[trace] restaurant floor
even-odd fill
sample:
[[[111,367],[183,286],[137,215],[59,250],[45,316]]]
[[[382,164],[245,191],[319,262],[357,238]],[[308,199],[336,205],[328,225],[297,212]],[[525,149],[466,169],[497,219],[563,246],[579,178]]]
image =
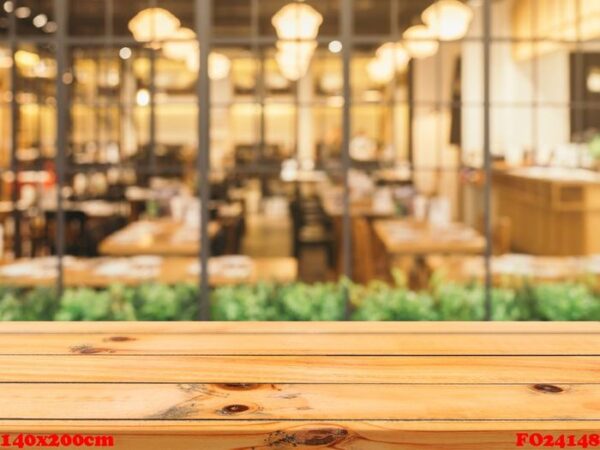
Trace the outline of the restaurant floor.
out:
[[[246,219],[246,231],[242,246],[242,253],[252,257],[287,257],[292,256],[292,224],[288,217],[270,217],[262,215],[248,215]],[[327,266],[326,253],[320,249],[303,249],[299,263],[299,280],[306,282],[326,281],[329,273]]]

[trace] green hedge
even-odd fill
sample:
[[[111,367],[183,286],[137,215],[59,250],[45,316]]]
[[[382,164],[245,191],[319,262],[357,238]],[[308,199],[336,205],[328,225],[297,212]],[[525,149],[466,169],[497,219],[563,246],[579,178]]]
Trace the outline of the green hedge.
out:
[[[428,291],[416,292],[406,289],[401,281],[393,285],[377,282],[364,286],[348,282],[308,284],[297,283],[286,285],[266,283],[215,288],[211,298],[211,319],[221,321],[328,321],[343,320],[345,315],[345,297],[349,295],[352,320],[389,321],[445,320],[467,321],[484,319],[485,311],[485,290],[481,285],[446,283],[437,280]],[[74,321],[127,320],[194,320],[197,316],[197,287],[189,284],[168,285],[147,284],[136,287],[115,285],[101,291],[85,288],[67,289],[59,300],[52,288],[23,289],[0,286],[0,320],[51,320]],[[525,284],[519,287],[492,290],[493,320],[534,320],[555,321],[600,320],[600,297],[591,286],[581,283]]]

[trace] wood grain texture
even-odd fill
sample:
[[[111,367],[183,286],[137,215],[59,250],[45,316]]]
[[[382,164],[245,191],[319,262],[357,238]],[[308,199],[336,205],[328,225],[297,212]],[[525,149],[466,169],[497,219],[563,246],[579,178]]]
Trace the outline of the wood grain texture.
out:
[[[0,322],[0,334],[5,333],[21,335],[26,334],[50,334],[95,333],[106,334],[119,333],[170,334],[193,333],[203,334],[210,333],[244,334],[267,333],[333,334],[373,333],[431,335],[449,335],[460,333],[480,335],[499,334],[510,334],[527,335],[543,333],[551,335],[566,334],[600,334],[600,322],[447,322],[216,322],[37,322]],[[524,338],[522,342],[527,343],[530,338]]]
[[[353,383],[357,384],[398,383],[595,383],[600,377],[600,357],[425,357],[317,356],[114,356],[99,354],[93,349],[81,349],[82,355],[64,356],[30,355],[0,356],[0,382],[24,381],[29,382],[157,382],[180,383],[208,382],[219,383],[271,383],[276,382],[299,383]]]
[[[346,420],[388,420],[411,421],[457,420],[463,421],[534,420],[589,420],[600,421],[600,385],[555,385],[553,390],[534,385],[415,385],[381,384],[365,387],[352,384],[195,384],[108,384],[92,383],[86,384],[2,383],[0,387],[0,420],[23,419],[86,420],[224,420],[239,419],[263,421],[296,418],[313,421]],[[354,403],[361,407],[348,407]]]
[[[0,339],[0,354],[68,355],[86,353],[121,355],[297,355],[352,355],[379,356],[452,355],[466,356],[489,355],[572,355],[573,349],[577,349],[577,355],[600,356],[600,334],[594,335],[583,333],[562,334],[542,333],[531,334],[525,341],[520,334],[483,334],[475,335],[467,333],[443,334],[431,334],[425,338],[419,334],[369,333],[369,339],[365,339],[365,333],[348,333],[335,335],[327,334],[280,333],[253,333],[240,338],[238,334],[212,332],[202,333],[183,333],[167,335],[130,333],[124,331],[110,335],[95,333],[49,334],[41,340],[38,334],[21,335],[18,340]]]
[[[428,450],[515,449],[516,432],[593,433],[600,425],[600,324],[596,323],[309,323],[1,323],[0,328],[0,433],[77,433],[113,436],[116,449],[285,449],[304,448]]]

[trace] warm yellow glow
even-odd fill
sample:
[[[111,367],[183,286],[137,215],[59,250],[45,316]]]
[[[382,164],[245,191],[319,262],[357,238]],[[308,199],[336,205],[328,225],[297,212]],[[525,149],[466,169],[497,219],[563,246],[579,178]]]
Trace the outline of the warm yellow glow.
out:
[[[330,52],[336,54],[341,52],[343,48],[343,46],[341,42],[337,40],[333,40],[335,41],[331,41],[328,45],[328,48]]]
[[[187,60],[191,54],[198,52],[198,46],[195,33],[192,29],[181,27],[172,35],[168,38],[174,40],[165,42],[162,47],[163,52],[166,57],[179,60]]]
[[[288,41],[279,41],[277,44],[278,51],[275,58],[282,75],[289,80],[296,81],[306,74],[310,65],[311,60],[318,43],[314,41],[304,41],[300,42]]]
[[[391,81],[395,74],[395,68],[392,59],[385,59],[377,57],[373,59],[368,63],[366,68],[369,78],[374,82],[381,84],[385,84]]]
[[[513,2],[511,19],[512,27],[511,34],[515,39],[512,44],[514,58],[521,61],[558,51],[566,51],[566,41],[590,41],[597,40],[600,36],[600,2],[596,0],[579,0],[575,1],[553,0],[546,0],[542,9],[538,5],[538,0],[521,0]],[[535,46],[531,44],[531,37],[547,39],[538,41]],[[577,3],[577,9],[573,5]],[[536,19],[532,21],[534,15]]]
[[[600,93],[600,68],[593,68],[589,73],[587,79],[587,88],[589,92],[596,93]]]
[[[129,22],[128,27],[137,41],[144,42],[152,42],[160,40],[164,40],[170,37],[177,31],[180,26],[180,21],[175,16],[165,9],[161,8],[148,8],[141,11],[133,18]]]
[[[313,40],[317,37],[319,28],[323,21],[322,15],[312,7],[305,3],[290,3],[279,10],[272,18],[272,23],[276,30],[279,39],[286,40]]]
[[[209,75],[210,79],[214,80],[218,80],[226,78],[229,74],[231,67],[231,62],[229,58],[225,55],[217,52],[212,52],[209,56]]]
[[[430,57],[436,54],[439,48],[439,43],[436,34],[425,25],[416,25],[407,29],[403,34],[403,41],[404,47],[412,57],[417,59]]]
[[[33,72],[36,77],[50,79],[55,78],[57,74],[56,60],[47,58],[49,59],[41,59],[39,63],[33,67]]]
[[[146,89],[141,89],[137,91],[136,96],[136,103],[138,106],[145,107],[149,105],[150,103],[150,94],[148,90]]]
[[[32,68],[37,65],[40,61],[39,55],[28,51],[22,50],[18,50],[15,54],[15,60],[18,67],[23,68]]]
[[[389,64],[398,71],[402,71],[406,69],[410,58],[410,56],[401,43],[390,43],[392,42],[381,45],[377,50],[376,55],[377,59],[387,61],[381,64]]]
[[[13,61],[12,62],[12,57],[10,51],[7,49],[2,48],[1,50],[0,48],[0,69],[4,69],[12,67]]]
[[[469,26],[473,18],[473,11],[469,6],[457,0],[439,0],[424,11],[422,15],[422,20],[438,37],[441,41],[451,41],[463,38],[468,31]]]
[[[209,56],[209,78],[212,80],[220,80],[225,78],[229,75],[231,68],[231,60],[226,55],[216,52],[212,52]],[[186,64],[189,70],[196,73],[199,69],[199,54],[197,50],[186,59]]]

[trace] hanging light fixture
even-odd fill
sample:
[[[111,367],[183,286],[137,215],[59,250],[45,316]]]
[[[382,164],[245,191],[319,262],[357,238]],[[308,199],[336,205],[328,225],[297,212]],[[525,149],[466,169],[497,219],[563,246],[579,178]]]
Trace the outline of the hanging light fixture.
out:
[[[169,38],[170,40],[166,42],[162,45],[162,49],[163,53],[167,58],[179,60],[185,60],[193,53],[198,51],[198,46],[196,40],[196,33],[189,28],[181,27],[174,32]]]
[[[422,20],[437,36],[441,41],[451,41],[460,39],[464,37],[468,31],[469,26],[473,18],[473,11],[469,6],[457,0],[439,0],[427,8],[422,14]]]
[[[128,28],[132,33],[136,41],[143,42],[153,42],[167,39],[173,35],[177,31],[180,26],[180,20],[164,8],[148,8],[141,11],[129,21]]]
[[[403,43],[404,47],[412,58],[420,59],[429,57],[435,55],[439,48],[439,43],[437,39],[436,33],[426,26],[424,25],[416,25],[407,29],[403,34]]]
[[[307,73],[313,54],[317,47],[316,41],[278,41],[277,44],[278,51],[275,58],[282,75],[289,80],[296,81]]]
[[[402,44],[389,42],[384,44],[377,49],[376,54],[376,59],[384,61],[390,65],[394,69],[398,71],[405,71],[410,60],[410,56],[409,54]]]
[[[385,84],[390,82],[393,78],[395,74],[395,67],[393,61],[390,59],[384,59],[377,57],[371,60],[367,65],[367,73],[370,79],[374,82],[380,84]]]
[[[323,17],[319,12],[309,5],[305,3],[289,3],[282,8],[273,16],[272,23],[280,40],[313,40],[317,37],[319,28],[323,21]]]

